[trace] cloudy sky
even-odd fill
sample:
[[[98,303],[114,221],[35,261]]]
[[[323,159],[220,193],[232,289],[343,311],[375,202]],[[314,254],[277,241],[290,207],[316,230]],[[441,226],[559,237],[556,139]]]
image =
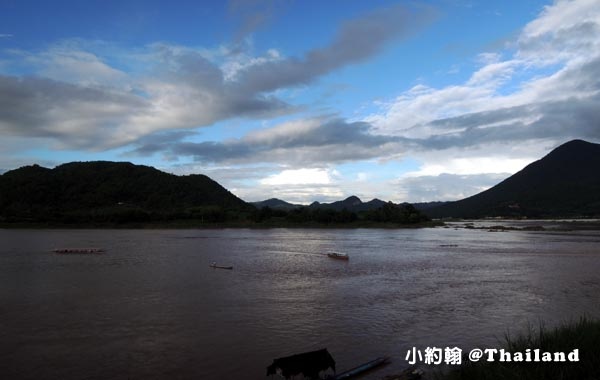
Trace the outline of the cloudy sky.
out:
[[[574,137],[600,143],[600,2],[596,0],[521,1],[445,0],[434,1],[344,0],[320,1],[279,0],[181,1],[60,1],[4,0],[0,4],[0,172],[35,163],[50,167],[71,161],[110,160],[150,165],[175,174],[205,173],[248,202],[277,197],[291,202],[334,201],[354,194],[366,201],[375,197],[398,202],[460,199],[488,188]]]

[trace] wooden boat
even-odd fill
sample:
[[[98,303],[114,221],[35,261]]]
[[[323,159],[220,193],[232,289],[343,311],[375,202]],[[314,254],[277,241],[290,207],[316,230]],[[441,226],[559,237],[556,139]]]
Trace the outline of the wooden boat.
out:
[[[389,361],[389,357],[379,357],[375,359],[360,365],[356,367],[339,374],[330,379],[335,380],[342,380],[351,378],[358,375],[375,368],[381,365],[385,364]]]
[[[222,266],[215,264],[217,263],[213,263],[208,266],[214,269],[221,269],[232,270],[233,268],[233,266]]]
[[[310,379],[321,378],[318,373],[331,369],[335,372],[335,361],[326,348],[318,350],[275,359],[271,365],[267,367],[267,376],[274,375],[278,375],[286,379],[294,378],[297,375],[301,375],[305,379]]]
[[[96,254],[105,252],[105,250],[101,248],[56,248],[58,249],[54,249],[51,251],[55,253],[66,254]]]
[[[302,353],[286,357],[275,359],[271,365],[267,367],[267,376],[272,375],[279,375],[287,379],[291,378],[297,375],[301,374],[306,378],[321,378],[318,373],[332,369],[335,374],[336,368],[336,362],[326,349],[322,349],[315,351]],[[388,362],[389,357],[379,357],[375,359],[348,370],[336,375],[329,375],[324,378],[328,380],[345,380],[361,374],[384,364]]]
[[[349,256],[348,255],[344,253],[334,252],[331,252],[327,253],[327,256],[331,258],[343,260],[349,260]]]

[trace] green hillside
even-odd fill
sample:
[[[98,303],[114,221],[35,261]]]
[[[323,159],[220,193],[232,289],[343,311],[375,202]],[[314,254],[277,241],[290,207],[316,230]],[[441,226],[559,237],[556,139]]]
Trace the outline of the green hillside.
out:
[[[62,165],[50,170],[36,165],[24,167],[7,172],[0,176],[0,220],[7,222],[107,222],[142,221],[195,218],[210,221],[219,221],[228,218],[228,214],[251,210],[254,208],[238,198],[207,176],[201,175],[178,176],[162,172],[154,168],[122,162],[77,162]]]

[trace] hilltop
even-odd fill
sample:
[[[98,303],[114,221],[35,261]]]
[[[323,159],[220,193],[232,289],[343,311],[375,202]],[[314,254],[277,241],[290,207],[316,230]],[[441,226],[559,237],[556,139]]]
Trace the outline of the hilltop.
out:
[[[84,226],[146,224],[181,225],[189,227],[205,225],[252,226],[276,227],[281,226],[352,226],[369,224],[388,225],[418,224],[427,221],[426,217],[409,205],[396,205],[380,201],[363,203],[356,197],[318,207],[299,207],[274,199],[266,203],[284,208],[263,207],[259,209],[237,197],[207,176],[198,174],[181,176],[166,173],[151,167],[124,162],[97,161],[93,162],[74,162],[58,166],[53,169],[32,165],[9,171],[0,176],[0,222],[4,225],[79,225]]]
[[[573,140],[558,147],[544,157],[493,187],[474,196],[456,202],[433,202],[413,205],[407,204],[398,205],[376,199],[366,202],[355,196],[331,203],[314,202],[308,206],[295,205],[275,198],[249,205],[209,177],[199,174],[179,176],[163,172],[151,167],[124,162],[72,162],[51,169],[32,164],[0,175],[0,223],[7,224],[112,224],[158,222],[193,221],[193,225],[200,223],[237,223],[243,225],[336,225],[368,223],[414,224],[426,221],[426,216],[436,218],[529,217],[583,217],[600,216],[600,145],[579,140]]]
[[[263,201],[253,202],[250,203],[259,209],[264,207],[268,207],[272,209],[289,210],[301,207],[305,207],[302,205],[289,203],[280,199],[276,198],[271,198]]]
[[[194,218],[210,221],[218,221],[225,220],[228,212],[250,212],[254,208],[205,175],[179,176],[162,172],[154,168],[125,162],[95,161],[97,162],[73,162],[50,169],[36,165],[28,166],[9,171],[0,176],[0,220],[7,222],[131,222]]]
[[[338,201],[330,203],[324,203],[314,202],[307,207],[315,209],[330,209],[340,211],[345,209],[349,211],[356,212],[369,211],[377,209],[381,207],[387,203],[375,198],[368,202],[364,202],[356,196],[351,196],[341,201]]]
[[[600,158],[600,145],[580,140],[573,140],[558,147],[541,159],[532,163],[520,171],[488,190],[462,200],[423,210],[428,216],[436,218],[448,217],[465,218],[498,217],[496,216],[537,218],[546,217],[588,217],[600,215]]]
[[[375,198],[368,202],[364,202],[356,196],[351,196],[343,200],[327,203],[321,203],[316,201],[307,206],[299,204],[292,204],[277,198],[273,198],[257,202],[252,202],[251,204],[258,208],[268,207],[272,209],[281,210],[290,210],[298,208],[307,207],[313,209],[326,209],[338,211],[346,210],[353,212],[371,211],[379,208],[386,204],[386,202]]]

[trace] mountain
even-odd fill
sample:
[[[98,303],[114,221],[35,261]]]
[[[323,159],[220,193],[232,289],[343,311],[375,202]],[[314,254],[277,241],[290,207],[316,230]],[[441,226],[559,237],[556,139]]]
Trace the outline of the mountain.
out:
[[[532,163],[517,173],[490,189],[465,199],[424,210],[427,215],[435,218],[448,217],[474,218],[499,216],[516,217],[562,217],[585,216],[600,216],[600,145],[580,140],[573,140],[558,147],[541,159]]]
[[[273,209],[288,210],[295,209],[293,208],[303,207],[303,205],[294,204],[286,202],[282,200],[276,198],[272,198],[267,200],[255,202],[250,203],[259,209],[264,207],[268,207]]]
[[[348,211],[356,212],[373,210],[382,206],[387,203],[378,199],[374,199],[368,202],[363,202],[356,196],[351,196],[343,200],[330,203],[324,203],[314,202],[307,207],[311,208],[330,209],[338,211],[345,209]]]
[[[438,207],[452,202],[444,201],[432,201],[430,202],[422,202],[412,203],[412,204],[417,210],[422,211]]]
[[[272,198],[267,200],[256,202],[252,202],[251,204],[258,208],[268,207],[272,209],[285,210],[291,210],[297,208],[307,207],[310,209],[326,209],[330,210],[341,211],[345,209],[352,212],[357,212],[375,210],[387,203],[377,198],[367,202],[363,202],[356,196],[351,196],[343,200],[330,203],[321,203],[316,201],[307,206],[296,204],[292,204],[276,198]]]
[[[50,169],[36,165],[23,167],[0,175],[0,221],[61,221],[65,222],[94,221],[106,222],[135,221],[196,217],[203,220],[224,219],[226,210],[252,210],[251,206],[232,194],[216,182],[204,175],[193,175],[181,176],[165,173],[153,168],[124,162],[73,162]]]

